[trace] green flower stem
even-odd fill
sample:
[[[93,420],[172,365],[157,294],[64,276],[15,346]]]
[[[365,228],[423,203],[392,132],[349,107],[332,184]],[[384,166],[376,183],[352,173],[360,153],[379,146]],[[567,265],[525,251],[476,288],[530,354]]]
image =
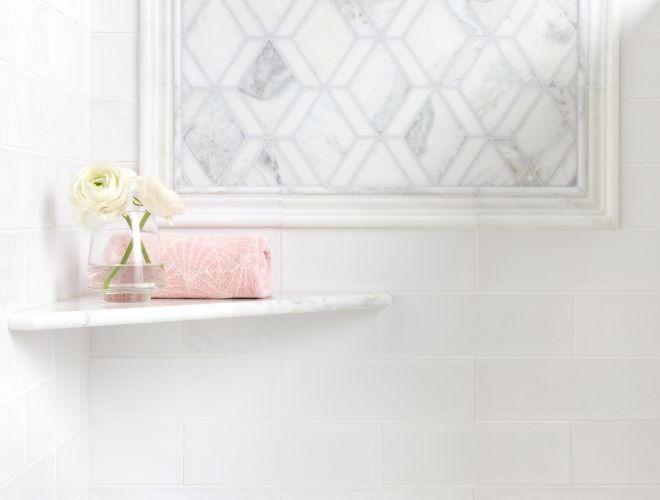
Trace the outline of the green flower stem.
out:
[[[132,237],[123,255],[119,265],[115,266],[106,278],[102,285],[104,290],[109,289],[112,282],[121,270],[123,265],[127,263],[133,250],[134,244],[133,238]],[[143,241],[141,241],[141,252],[146,264],[151,264],[151,261]],[[142,231],[148,220],[151,215],[147,210],[142,217],[139,226],[140,231]],[[128,226],[132,231],[132,223],[130,217],[124,213],[123,217],[126,221]]]
[[[141,241],[141,251],[144,259],[147,264],[151,264],[151,261],[146,248],[143,241]],[[142,231],[149,218],[151,214],[149,211],[146,211],[141,220],[139,225],[140,231]]]
[[[111,272],[107,276],[103,284],[103,289],[108,290],[112,282],[117,275],[122,269],[121,266],[126,264],[132,252],[133,248],[133,241],[132,238],[127,247],[121,260],[119,265],[115,266]]]
[[[142,231],[148,220],[151,215],[150,211],[146,211],[142,217],[139,225],[140,231]],[[152,264],[146,248],[143,241],[141,243],[141,252],[144,259],[147,264]],[[132,223],[130,219],[131,218],[124,214],[125,221],[126,220],[128,225],[132,230]]]

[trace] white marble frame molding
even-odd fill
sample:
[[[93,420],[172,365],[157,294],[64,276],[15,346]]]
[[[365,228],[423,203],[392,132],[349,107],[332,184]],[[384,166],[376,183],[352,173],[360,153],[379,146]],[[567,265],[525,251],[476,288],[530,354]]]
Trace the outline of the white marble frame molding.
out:
[[[430,191],[422,189],[406,193],[342,194],[321,189],[289,188],[275,192],[183,192],[188,212],[177,221],[184,226],[320,227],[456,227],[476,226],[551,227],[612,227],[618,224],[619,104],[619,74],[620,0],[580,0],[585,17],[585,58],[583,62],[584,118],[580,148],[586,160],[577,187],[437,187]],[[177,70],[178,18],[181,0],[140,0],[140,170],[142,174],[163,176],[169,185],[174,185],[175,139],[175,95]]]

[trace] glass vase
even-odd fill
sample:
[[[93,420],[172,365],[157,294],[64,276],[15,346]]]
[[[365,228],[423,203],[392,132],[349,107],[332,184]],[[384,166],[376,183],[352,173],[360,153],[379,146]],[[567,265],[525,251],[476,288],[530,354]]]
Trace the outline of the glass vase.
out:
[[[148,302],[151,298],[152,293],[164,285],[164,268],[161,258],[161,251],[157,225],[155,219],[150,213],[143,210],[128,211],[121,217],[110,222],[92,236],[88,262],[88,285],[91,290],[102,293],[106,302],[119,303]]]

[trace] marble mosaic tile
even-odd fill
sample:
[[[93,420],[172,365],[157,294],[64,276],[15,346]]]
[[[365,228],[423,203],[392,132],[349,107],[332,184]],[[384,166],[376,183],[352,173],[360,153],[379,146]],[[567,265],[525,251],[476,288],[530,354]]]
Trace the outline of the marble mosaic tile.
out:
[[[177,98],[177,152],[175,181],[180,191],[379,193],[430,191],[456,187],[512,188],[517,187],[574,187],[580,175],[585,92],[580,87],[584,56],[581,0],[180,0],[181,8]]]

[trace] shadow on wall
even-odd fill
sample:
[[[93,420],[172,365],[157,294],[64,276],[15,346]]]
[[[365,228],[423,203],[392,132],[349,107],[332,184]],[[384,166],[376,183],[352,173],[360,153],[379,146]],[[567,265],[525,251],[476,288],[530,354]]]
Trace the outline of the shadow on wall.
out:
[[[623,28],[624,32],[634,32],[638,33],[651,32],[655,32],[660,21],[660,0],[634,0],[636,1],[622,0],[621,5],[624,25]]]

